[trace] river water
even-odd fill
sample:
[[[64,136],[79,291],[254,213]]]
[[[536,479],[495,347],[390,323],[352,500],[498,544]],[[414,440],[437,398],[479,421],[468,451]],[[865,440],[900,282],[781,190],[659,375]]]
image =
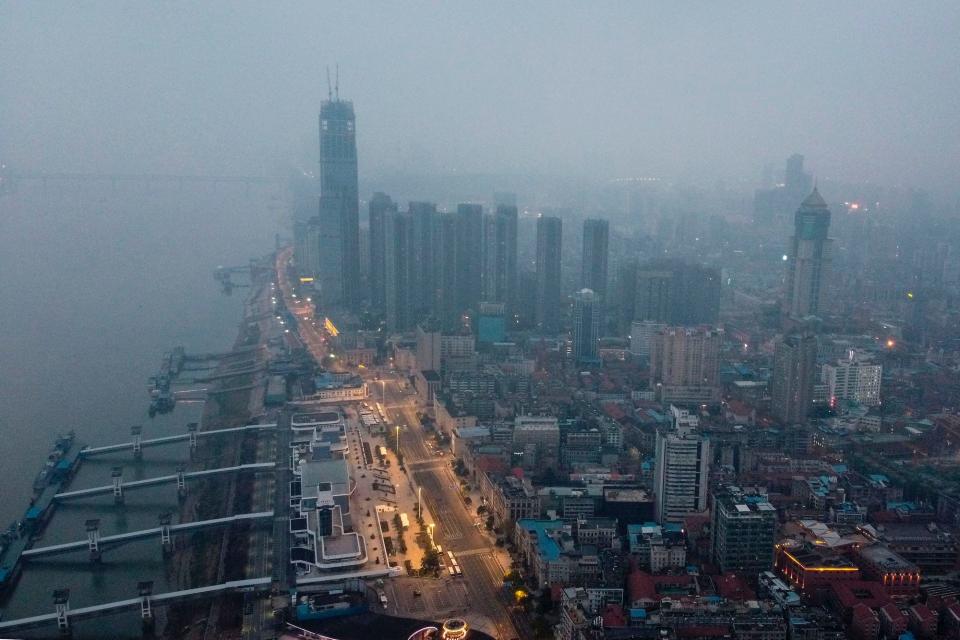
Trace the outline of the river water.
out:
[[[84,443],[95,445],[129,440],[131,425],[142,424],[145,438],[183,432],[186,423],[200,419],[201,403],[180,403],[170,415],[148,417],[147,378],[156,372],[163,352],[178,344],[192,352],[223,351],[235,340],[246,288],[223,296],[212,277],[217,265],[239,265],[272,249],[275,233],[284,231],[288,205],[279,186],[229,184],[51,183],[21,183],[15,192],[0,195],[0,527],[23,516],[32,490],[32,481],[57,433],[73,429]],[[154,580],[156,593],[171,586],[157,540],[134,543],[105,554],[103,564],[92,570],[84,553],[28,564],[17,590],[5,606],[4,619],[52,611],[51,590],[70,587],[72,608],[134,596],[138,580]],[[85,539],[84,520],[99,517],[102,535],[157,526],[157,514],[176,509],[175,487],[160,486],[128,494],[124,507],[113,505],[112,496],[86,499],[59,508],[43,535],[43,544]],[[123,465],[126,480],[168,474],[189,457],[186,444],[145,449],[143,461],[135,462],[128,451],[85,462],[73,488],[109,484],[111,467]]]

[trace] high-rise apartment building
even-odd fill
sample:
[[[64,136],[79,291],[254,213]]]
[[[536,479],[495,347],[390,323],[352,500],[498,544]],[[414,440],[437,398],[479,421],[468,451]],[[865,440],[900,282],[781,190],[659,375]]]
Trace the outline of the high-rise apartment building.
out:
[[[750,491],[731,486],[722,489],[714,495],[711,517],[711,543],[713,561],[721,573],[736,572],[754,581],[759,573],[770,570],[773,565],[773,555],[777,523],[777,512],[768,499],[765,491]]]
[[[352,101],[340,100],[339,95],[331,94],[330,98],[322,103],[319,118],[320,166],[321,199],[317,223],[319,227],[320,264],[317,276],[319,280],[321,301],[325,304],[343,304],[356,307],[361,291],[360,274],[358,173],[356,147],[355,115]]]
[[[446,329],[458,326],[461,312],[459,308],[457,261],[457,219],[454,213],[443,213],[438,216],[438,230],[439,242],[436,246],[436,251],[434,255],[435,267],[434,275],[436,284],[435,307],[435,312],[441,321],[442,326]]]
[[[412,224],[411,252],[412,256],[411,290],[413,299],[411,304],[417,320],[438,312],[436,306],[438,282],[437,266],[440,238],[439,214],[434,203],[426,202],[409,202],[409,208]]]
[[[723,331],[705,328],[668,327],[658,332],[652,338],[650,353],[651,372],[650,376],[651,384],[661,402],[683,404],[713,403],[719,399],[719,355],[723,337]]]
[[[482,283],[483,215],[482,206],[477,204],[458,204],[456,215],[456,287],[457,313],[462,314],[468,311],[477,313],[482,297]]]
[[[828,311],[830,301],[829,286],[832,257],[832,240],[828,238],[831,212],[815,187],[813,192],[805,199],[795,214],[794,231],[787,256],[786,286],[783,313],[787,318],[798,319],[821,315]]]
[[[409,213],[386,210],[383,217],[383,224],[385,240],[385,266],[384,275],[385,313],[387,328],[392,331],[401,331],[410,328],[415,321],[413,312],[411,283],[412,269],[412,254],[411,250],[413,231],[412,219]]]
[[[812,404],[817,351],[817,338],[812,332],[804,330],[792,333],[778,339],[775,348],[771,386],[771,409],[773,414],[785,423],[800,423],[806,420]]]
[[[562,222],[559,217],[541,216],[537,221],[536,277],[537,281],[536,310],[536,322],[538,329],[544,333],[553,334],[560,330],[561,322],[561,262]]]
[[[686,516],[706,511],[711,449],[709,440],[698,433],[695,416],[691,416],[684,411],[671,406],[675,426],[670,431],[658,431],[656,438],[654,488],[658,523],[682,523]]]
[[[679,326],[691,326],[703,324],[715,324],[719,317],[720,291],[720,274],[717,269],[673,260],[660,260],[643,266],[637,269],[634,320],[659,322]]]
[[[609,240],[609,221],[602,219],[586,219],[583,226],[583,238],[581,287],[592,290],[600,299],[602,303],[607,304]]]
[[[591,289],[582,289],[574,295],[573,312],[573,352],[576,362],[593,362],[597,360],[601,318],[600,309],[601,304],[598,296]]]
[[[385,310],[386,304],[385,281],[386,260],[385,256],[386,246],[384,220],[388,212],[397,212],[397,206],[387,193],[378,192],[373,195],[369,203],[369,258],[370,258],[368,283],[371,306],[375,309],[381,311]]]
[[[518,215],[516,206],[506,205],[498,205],[495,211],[484,218],[484,297],[486,301],[504,303],[507,313],[512,314],[516,306],[517,270],[517,243]]]

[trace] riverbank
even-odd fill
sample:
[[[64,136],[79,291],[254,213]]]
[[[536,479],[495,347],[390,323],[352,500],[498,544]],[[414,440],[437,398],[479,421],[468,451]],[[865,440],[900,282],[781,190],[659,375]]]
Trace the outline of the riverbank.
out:
[[[251,280],[250,294],[244,305],[243,314],[231,354],[221,359],[214,374],[218,378],[205,401],[200,430],[236,427],[251,423],[261,417],[266,365],[266,332],[261,325],[259,310],[268,291],[269,278],[263,273]],[[199,532],[179,544],[172,561],[179,579],[184,587],[218,583],[243,577],[234,570],[239,563],[235,562],[238,548],[244,548],[248,531],[244,526],[217,531]],[[168,610],[163,636],[173,638],[195,638],[216,637],[238,628],[241,614],[238,597],[224,596],[211,601],[180,604]],[[250,511],[248,478],[231,476],[226,479],[204,481],[189,493],[180,510],[181,521],[211,518]],[[194,466],[205,469],[243,464],[254,461],[258,438],[273,436],[257,432],[237,438],[204,438],[194,454]],[[252,368],[260,371],[230,375],[231,370],[248,371]]]

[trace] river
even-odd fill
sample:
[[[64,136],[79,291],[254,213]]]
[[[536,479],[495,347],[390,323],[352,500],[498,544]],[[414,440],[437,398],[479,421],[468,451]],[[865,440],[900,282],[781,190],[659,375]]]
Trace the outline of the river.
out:
[[[0,195],[0,527],[22,516],[30,497],[32,481],[57,433],[73,429],[84,443],[95,445],[129,440],[131,425],[143,425],[144,438],[185,431],[185,423],[198,420],[203,405],[182,403],[170,415],[148,417],[147,378],[157,370],[163,352],[178,344],[192,353],[227,349],[235,340],[246,288],[223,296],[212,276],[217,265],[239,265],[272,249],[275,233],[285,230],[286,196],[277,185],[145,183],[22,182],[15,192]],[[51,589],[70,587],[72,607],[134,596],[137,580],[155,580],[157,593],[167,589],[167,577],[157,541],[131,544],[107,555],[103,566],[92,571],[83,554],[29,564],[3,615],[5,619],[52,611]],[[89,499],[59,509],[44,534],[44,544],[85,538],[84,520],[99,517],[103,535],[157,525],[157,513],[176,508],[175,488],[160,486],[129,495],[125,507],[116,507],[108,497]],[[184,444],[145,450],[143,461],[134,463],[131,453],[120,453],[84,465],[73,487],[109,484],[111,466],[123,465],[125,479],[167,474],[189,456]]]

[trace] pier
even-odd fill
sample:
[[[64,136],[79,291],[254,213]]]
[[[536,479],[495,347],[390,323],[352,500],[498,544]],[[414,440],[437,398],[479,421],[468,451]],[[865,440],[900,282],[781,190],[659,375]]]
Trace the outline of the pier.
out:
[[[200,431],[191,431],[187,433],[149,439],[137,439],[133,441],[97,447],[87,447],[80,451],[80,455],[84,457],[126,450],[135,450],[139,447],[157,446],[184,441],[191,441],[191,446],[195,446],[196,438],[255,430],[270,429],[276,428],[276,423],[268,423],[266,424],[257,424],[238,427]]]
[[[53,496],[54,500],[59,501],[109,494],[117,495],[130,490],[165,484],[177,483],[178,489],[182,489],[186,481],[205,478],[225,474],[251,472],[271,472],[275,470],[276,463],[272,462],[255,463],[190,472],[179,472],[175,474],[127,482],[117,481],[112,484],[58,493]]]
[[[263,511],[173,525],[163,525],[159,527],[106,536],[99,536],[99,521],[91,521],[87,523],[87,539],[54,545],[25,549],[20,556],[25,560],[73,552],[89,548],[92,554],[99,554],[105,548],[152,537],[158,537],[166,543],[172,535],[216,527],[228,526],[235,523],[273,520],[274,511]]]
[[[16,631],[56,624],[62,632],[67,632],[71,621],[84,619],[129,609],[139,609],[145,622],[152,620],[152,607],[174,604],[181,601],[214,596],[229,592],[264,592],[270,590],[272,578],[265,577],[234,581],[179,591],[156,594],[150,593],[150,583],[139,584],[140,597],[73,609],[69,608],[69,591],[63,590],[56,592],[54,612],[30,617],[0,622],[0,632]]]

